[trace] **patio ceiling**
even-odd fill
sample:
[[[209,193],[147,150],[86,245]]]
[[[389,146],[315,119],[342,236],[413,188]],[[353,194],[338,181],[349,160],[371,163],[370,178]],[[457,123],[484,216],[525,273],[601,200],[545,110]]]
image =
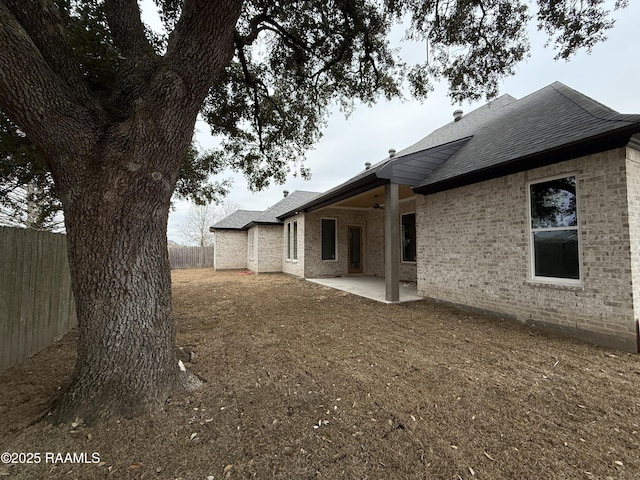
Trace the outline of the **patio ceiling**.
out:
[[[384,205],[385,196],[384,191],[385,190],[384,186],[381,186],[335,203],[330,207],[342,207],[366,209],[373,208],[374,204]],[[399,185],[399,200],[401,201],[407,198],[413,197],[414,193],[410,186],[404,185]]]

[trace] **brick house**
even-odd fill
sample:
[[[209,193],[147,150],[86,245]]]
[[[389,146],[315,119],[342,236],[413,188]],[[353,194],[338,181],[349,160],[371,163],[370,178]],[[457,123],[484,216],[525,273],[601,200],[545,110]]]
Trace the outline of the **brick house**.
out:
[[[283,199],[265,211],[243,210],[237,210],[212,226],[209,230],[214,233],[214,268],[222,270],[229,269],[249,269],[257,273],[282,272],[284,259],[291,258],[293,251],[292,243],[284,244],[285,233],[283,229],[283,221],[277,217],[291,211],[315,198],[320,193],[314,192],[296,191],[291,194],[285,191],[285,195]],[[288,233],[289,237],[297,236],[298,231]],[[287,246],[290,252],[287,258]],[[297,253],[297,241],[295,247]]]
[[[399,281],[415,281],[420,296],[513,318],[526,323],[607,346],[635,352],[639,351],[638,319],[640,315],[640,115],[621,114],[557,82],[518,100],[506,94],[465,115],[454,111],[454,120],[411,146],[374,165],[370,165],[342,185],[303,201],[279,206],[268,242],[280,256],[274,255],[270,268],[302,277],[349,275],[370,275],[385,277],[387,301],[398,300]],[[262,237],[258,230],[246,243],[248,252],[255,251]],[[260,272],[260,266],[246,260],[246,266]],[[216,224],[216,252],[220,249]]]

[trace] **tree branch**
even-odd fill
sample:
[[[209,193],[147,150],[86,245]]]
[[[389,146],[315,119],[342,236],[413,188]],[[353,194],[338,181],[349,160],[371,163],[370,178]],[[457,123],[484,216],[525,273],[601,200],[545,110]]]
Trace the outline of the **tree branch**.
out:
[[[82,100],[89,101],[74,88],[77,83],[67,71],[56,73],[65,66],[51,66],[30,35],[11,12],[4,1],[0,1],[0,50],[0,107],[29,137],[46,155],[48,162],[61,162],[60,158],[78,157],[87,151],[68,151],[71,146],[83,149],[91,148],[97,136],[96,118]],[[48,40],[51,45],[43,47],[45,52],[49,52],[54,59],[61,59],[64,65],[72,64],[66,53],[67,44],[58,33],[52,33]],[[45,41],[45,31],[34,35],[41,41]],[[79,82],[78,89],[85,91]],[[72,78],[71,84],[64,79]],[[77,141],[68,141],[73,137]],[[73,69],[72,65],[67,68]]]
[[[117,47],[125,57],[155,56],[154,51],[145,34],[145,30],[140,15],[140,11],[137,0],[105,0],[104,4],[107,21],[115,43]]]
[[[174,30],[169,37],[169,41],[165,57],[164,66],[180,75],[185,84],[187,95],[195,108],[199,108],[213,80],[222,69],[228,65],[234,51],[234,33],[244,0],[185,0],[181,15]]]
[[[248,91],[252,95],[254,104],[253,114],[256,131],[258,135],[260,152],[264,150],[262,133],[262,123],[260,115],[259,96],[256,79],[250,74],[247,61],[244,53],[243,44],[240,36],[236,34],[236,47],[238,56],[242,69]]]
[[[89,91],[83,80],[81,69],[74,57],[73,50],[67,39],[60,15],[51,1],[44,1],[36,2],[20,0],[0,0],[27,34],[47,64],[49,70],[53,72],[70,87],[82,104],[90,108],[95,108]]]
[[[104,5],[105,14],[114,43],[122,59],[119,63],[115,82],[111,97],[109,101],[112,112],[116,114],[118,119],[123,120],[132,113],[133,104],[147,89],[154,70],[159,63],[159,59],[145,34],[144,26],[141,20],[140,11],[137,0],[105,0]]]

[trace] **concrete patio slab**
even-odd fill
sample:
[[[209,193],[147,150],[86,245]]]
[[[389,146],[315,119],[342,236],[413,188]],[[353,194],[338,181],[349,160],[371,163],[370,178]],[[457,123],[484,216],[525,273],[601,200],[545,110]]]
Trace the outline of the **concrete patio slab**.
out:
[[[415,283],[411,282],[400,282],[400,298],[399,302],[390,302],[385,299],[385,279],[382,277],[360,276],[347,276],[343,277],[310,278],[306,280],[328,287],[344,291],[380,302],[387,303],[398,303],[421,300],[423,298],[417,295],[417,287]]]

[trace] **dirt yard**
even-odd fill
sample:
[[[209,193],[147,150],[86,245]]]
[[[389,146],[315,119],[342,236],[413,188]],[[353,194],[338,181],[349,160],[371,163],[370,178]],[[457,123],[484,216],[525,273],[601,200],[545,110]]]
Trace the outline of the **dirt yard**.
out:
[[[476,315],[424,301],[400,305],[384,305],[284,275],[240,275],[236,272],[216,273],[208,269],[173,272],[174,304],[179,343],[196,351],[189,368],[206,382],[204,388],[189,396],[171,398],[163,414],[150,419],[121,420],[91,428],[79,423],[54,427],[44,422],[33,423],[73,367],[74,338],[72,334],[24,363],[0,374],[0,451],[41,453],[40,464],[0,464],[0,477],[27,479],[204,479],[247,478],[314,479],[640,479],[640,357],[546,335],[512,323]]]

